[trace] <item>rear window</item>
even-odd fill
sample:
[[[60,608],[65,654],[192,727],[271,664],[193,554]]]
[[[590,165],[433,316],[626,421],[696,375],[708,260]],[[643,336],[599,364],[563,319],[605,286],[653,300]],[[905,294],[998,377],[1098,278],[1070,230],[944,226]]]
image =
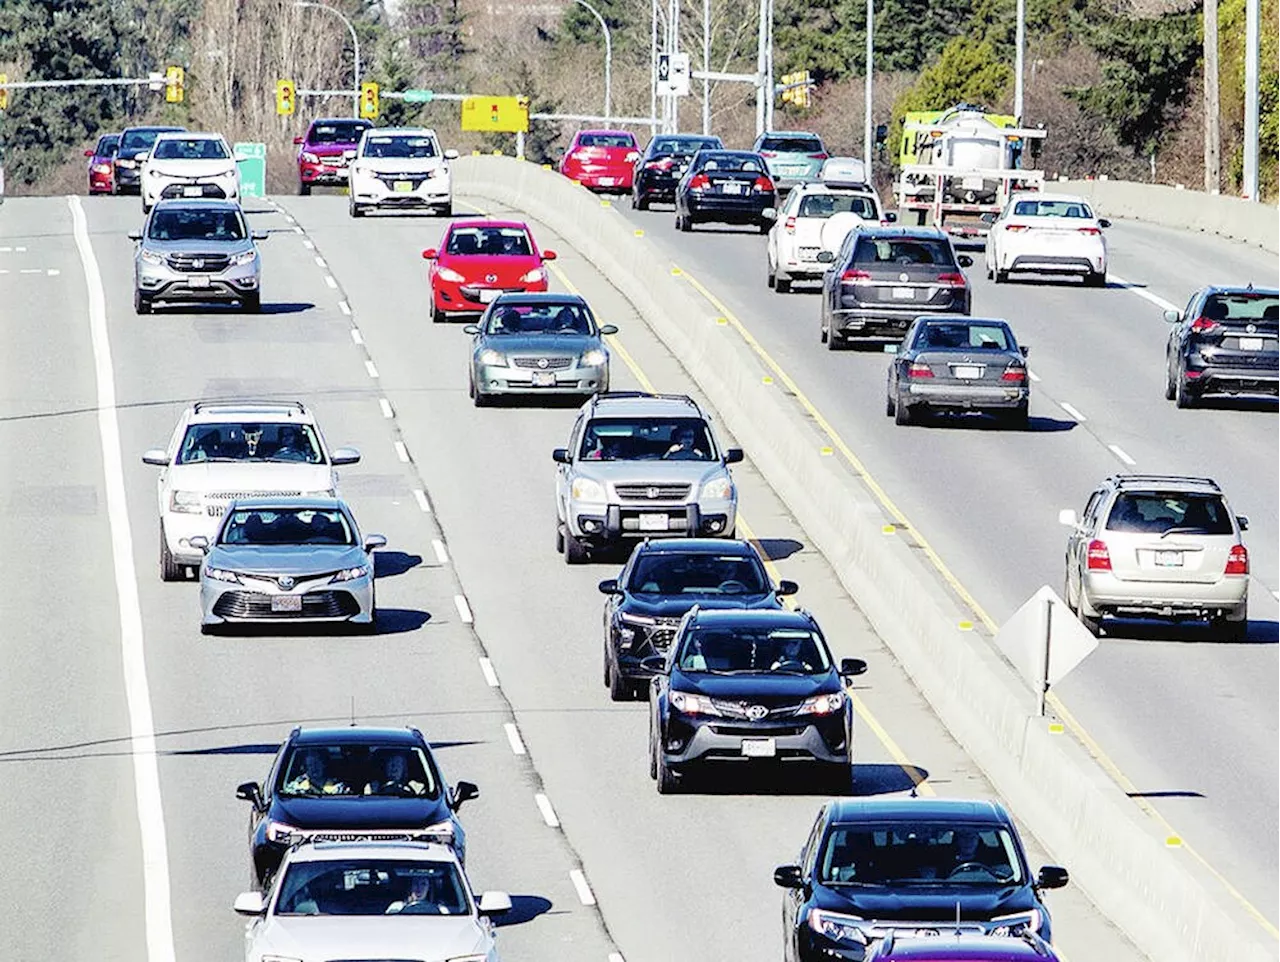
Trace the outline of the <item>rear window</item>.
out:
[[[855,250],[854,263],[861,265],[892,264],[905,266],[918,265],[934,265],[951,267],[956,265],[950,244],[946,240],[938,238],[865,238],[860,239]]]
[[[106,135],[101,137],[95,150],[96,155],[102,157],[115,157],[119,143],[119,135]]]
[[[1078,201],[1046,200],[1028,200],[1016,202],[1013,213],[1020,216],[1056,217],[1067,218],[1081,218],[1090,219],[1094,216],[1088,205]]]
[[[1276,332],[1278,318],[1280,314],[1280,298],[1273,294],[1254,292],[1213,294],[1207,298],[1201,316],[1226,323],[1237,322],[1241,324],[1254,323]]]
[[[1004,328],[997,325],[984,325],[961,323],[931,323],[922,327],[916,337],[914,347],[925,349],[950,349],[1009,350],[1011,340]]]
[[[1234,530],[1231,518],[1220,496],[1208,494],[1184,494],[1168,492],[1125,492],[1116,499],[1105,526],[1110,531],[1160,535],[1171,533],[1230,535]]]
[[[359,142],[362,132],[372,126],[369,122],[349,121],[329,122],[314,125],[308,135],[308,142],[312,144],[352,143]]]
[[[609,134],[580,134],[578,140],[578,146],[583,147],[636,147],[634,136],[628,133],[611,133]]]
[[[760,145],[760,149],[780,153],[816,153],[823,152],[822,142],[815,136],[766,136]]]
[[[828,218],[837,213],[853,213],[864,219],[871,220],[879,220],[874,200],[866,196],[852,195],[814,194],[805,197],[801,203],[797,216],[815,218]]]
[[[699,155],[701,159],[697,170],[706,172],[717,171],[729,172],[736,171],[754,173],[764,173],[765,169],[761,160],[753,155],[741,155],[722,153],[713,153],[709,154],[705,152]]]
[[[655,155],[692,155],[701,149],[714,148],[719,148],[723,146],[719,138],[710,137],[708,138],[660,138],[653,146],[651,153]]]

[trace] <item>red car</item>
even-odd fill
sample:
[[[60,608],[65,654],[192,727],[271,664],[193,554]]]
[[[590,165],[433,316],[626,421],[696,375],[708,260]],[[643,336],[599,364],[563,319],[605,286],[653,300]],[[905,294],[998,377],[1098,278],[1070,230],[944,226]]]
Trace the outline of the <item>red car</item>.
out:
[[[480,313],[502,292],[545,292],[548,288],[548,277],[543,262],[556,259],[555,251],[540,251],[527,225],[521,221],[482,220],[457,220],[448,228],[439,250],[430,247],[422,252],[423,258],[431,263],[432,321],[442,323],[450,313]]]
[[[88,169],[88,190],[90,194],[114,194],[114,159],[116,155],[120,137],[119,133],[103,134],[98,141],[96,147],[85,151],[85,156],[89,158]]]
[[[313,186],[346,186],[348,182],[348,167],[347,152],[356,150],[365,131],[373,126],[370,120],[343,118],[320,118],[312,121],[305,136],[294,138],[294,144],[300,147],[297,157],[300,195],[309,195]]]
[[[627,131],[615,130],[585,130],[577,133],[572,143],[560,162],[559,169],[563,175],[593,190],[631,192],[634,182],[634,166],[641,156],[640,148],[633,134]]]

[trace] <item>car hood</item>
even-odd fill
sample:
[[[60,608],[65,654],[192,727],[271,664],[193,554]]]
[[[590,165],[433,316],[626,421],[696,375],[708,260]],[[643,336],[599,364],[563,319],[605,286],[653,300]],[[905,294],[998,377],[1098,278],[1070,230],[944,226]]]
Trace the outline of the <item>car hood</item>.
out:
[[[822,908],[856,915],[869,920],[896,921],[955,921],[958,903],[963,920],[986,920],[998,916],[1031,910],[1036,907],[1031,888],[1021,885],[1008,887],[940,884],[933,885],[902,886],[895,889],[872,887],[815,888],[814,904]]]
[[[522,276],[542,266],[541,258],[529,255],[441,254],[437,262],[439,267],[453,270],[460,274],[468,281],[481,281],[491,274],[497,276],[497,282],[488,282],[505,285],[517,283]]]
[[[367,170],[378,173],[405,173],[414,172],[421,173],[436,169],[444,165],[443,159],[438,157],[430,158],[382,158],[360,157],[355,161],[362,170]]]
[[[476,347],[491,349],[507,354],[558,356],[569,355],[579,355],[589,350],[602,347],[600,337],[591,335],[547,334],[513,335],[507,334],[490,337],[482,337]]]
[[[242,572],[269,574],[288,574],[296,577],[336,571],[370,563],[371,559],[362,546],[320,545],[217,545],[208,554],[208,566]]]
[[[759,674],[715,675],[700,673],[688,674],[680,672],[677,690],[693,692],[717,699],[730,700],[743,699],[770,707],[793,703],[812,696],[840,690],[839,678],[832,672],[809,676],[763,673]]]
[[[577,473],[584,477],[589,477],[615,484],[668,483],[687,483],[691,481],[703,482],[724,473],[726,467],[719,461],[664,460],[600,461],[584,460],[577,463]]]
[[[234,159],[194,160],[181,160],[149,159],[144,165],[146,170],[158,173],[163,176],[168,176],[185,178],[208,177],[234,172],[236,168]]]
[[[342,156],[347,150],[355,150],[358,146],[357,142],[330,142],[330,143],[310,145],[306,144],[301,146],[300,151],[314,154],[320,157],[329,157]]]
[[[423,799],[375,796],[337,796],[290,798],[275,796],[269,817],[300,829],[368,829],[419,828],[447,820],[451,815],[443,794],[435,799]]]
[[[486,955],[491,938],[473,917],[398,915],[358,916],[323,916],[273,917],[254,942],[254,950],[306,959],[423,959],[429,962],[474,954]]]
[[[692,593],[656,598],[644,598],[640,596],[630,596],[618,610],[631,615],[666,618],[681,618],[696,604],[703,609],[736,610],[746,609],[775,608],[781,607],[776,595],[771,592],[766,594],[727,595],[714,593]]]
[[[194,463],[171,466],[168,470],[168,484],[173,489],[234,496],[241,498],[255,496],[274,496],[280,494],[311,494],[328,490],[333,484],[331,468],[327,465],[269,462],[229,462],[203,461]]]
[[[224,240],[200,238],[177,240],[160,240],[147,237],[144,242],[145,248],[162,254],[179,253],[204,253],[217,256],[229,256],[254,248],[254,242],[249,238]]]

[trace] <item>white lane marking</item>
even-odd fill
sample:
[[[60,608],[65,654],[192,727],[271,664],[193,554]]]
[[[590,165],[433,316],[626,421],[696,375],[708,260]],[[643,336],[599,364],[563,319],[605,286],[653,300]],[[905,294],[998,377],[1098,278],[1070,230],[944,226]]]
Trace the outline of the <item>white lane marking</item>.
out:
[[[364,344],[362,333],[358,328],[352,327],[350,330],[350,334],[351,338],[355,344],[360,345]]]
[[[1144,287],[1115,275],[1111,274],[1109,279],[1113,282],[1121,285],[1130,292],[1165,310],[1178,310],[1177,305],[1151,292]]]
[[[625,962],[624,957],[619,953],[615,952],[609,954],[608,958],[608,962]]]
[[[8,275],[11,272],[7,269],[0,269],[0,274]]]
[[[487,657],[480,657],[479,662],[481,670],[486,682],[489,686],[495,688],[500,686],[499,680],[491,660]]]
[[[366,360],[365,363],[366,369],[370,377],[375,379],[379,377],[378,371],[372,360]]]
[[[458,613],[460,620],[465,624],[473,624],[474,618],[468,602],[464,595],[456,594],[454,598],[455,607]]]
[[[1127,465],[1131,466],[1136,465],[1136,461],[1131,457],[1122,449],[1117,444],[1111,444],[1107,446],[1114,455]]]
[[[398,459],[403,463],[407,463],[411,460],[409,452],[404,442],[397,440],[394,444]]]
[[[24,246],[16,246],[13,251],[23,253],[27,252],[28,248]]]
[[[390,419],[394,417],[394,411],[388,399],[384,398],[379,398],[379,404],[384,418]]]
[[[344,300],[338,302],[339,309],[345,316],[350,316],[352,312],[348,301]]]
[[[1032,370],[1028,369],[1028,375],[1033,382],[1040,382],[1041,378]]]
[[[337,283],[333,276],[327,273],[324,277],[325,284],[332,289],[337,289]]]
[[[591,906],[596,904],[596,899],[590,887],[582,870],[578,869],[574,869],[569,872],[571,881],[576,891],[580,901],[585,906]]]
[[[1280,589],[1275,590],[1271,592],[1279,602],[1280,600]]]
[[[173,937],[169,869],[150,695],[146,669],[142,620],[131,531],[128,516],[112,360],[107,323],[105,290],[88,233],[86,218],[78,196],[69,197],[75,240],[85,273],[89,299],[89,317],[96,374],[98,418],[119,613],[125,689],[128,710],[137,813],[142,850],[147,958],[150,962],[174,962],[176,957]]]
[[[292,231],[296,234],[300,234],[305,233],[302,228],[295,224]]]
[[[12,246],[0,246],[0,253],[7,253],[12,252]]]
[[[325,269],[327,265],[323,257],[319,256],[315,256],[315,262],[319,268]]]
[[[1060,407],[1076,420],[1082,423],[1088,419],[1073,406],[1067,402],[1059,402]]]
[[[314,250],[315,244],[309,239],[304,239],[303,243],[303,247],[309,250]],[[294,228],[299,232],[297,233],[302,233],[302,229],[300,228]]]
[[[548,827],[555,828],[560,827],[560,822],[549,799],[545,794],[537,793],[535,796],[535,802],[543,818],[544,822]]]
[[[414,489],[413,494],[420,508],[423,513],[431,513],[430,505],[425,493],[422,489]]]
[[[22,269],[18,272],[21,274],[27,275],[44,273],[43,269]]]
[[[433,539],[432,544],[438,563],[443,565],[448,564],[449,560],[446,548],[442,541],[438,539]]]
[[[527,750],[522,740],[517,727],[514,723],[504,723],[504,730],[513,754],[518,755],[523,755],[527,754]]]

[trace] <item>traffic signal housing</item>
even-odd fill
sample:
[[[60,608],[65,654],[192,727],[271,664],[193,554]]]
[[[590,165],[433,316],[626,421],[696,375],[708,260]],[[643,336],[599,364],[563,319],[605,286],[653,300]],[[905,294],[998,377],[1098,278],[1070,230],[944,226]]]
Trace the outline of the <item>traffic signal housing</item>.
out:
[[[379,116],[379,85],[372,81],[361,82],[359,112],[361,118],[373,120]]]
[[[811,105],[810,90],[812,79],[809,70],[784,75],[780,78],[783,89],[781,93],[781,98],[784,103],[789,103],[800,108],[807,108]]]
[[[0,110],[4,110],[8,109],[9,101],[9,92],[7,88],[0,87]],[[9,81],[6,73],[0,73],[0,85],[5,84]]]
[[[185,72],[183,67],[175,65],[169,65],[166,71],[165,86],[165,98],[167,103],[183,103],[185,95],[184,88]]]
[[[276,110],[278,115],[285,116],[293,115],[296,109],[296,87],[293,81],[286,79],[278,79],[276,83]]]

